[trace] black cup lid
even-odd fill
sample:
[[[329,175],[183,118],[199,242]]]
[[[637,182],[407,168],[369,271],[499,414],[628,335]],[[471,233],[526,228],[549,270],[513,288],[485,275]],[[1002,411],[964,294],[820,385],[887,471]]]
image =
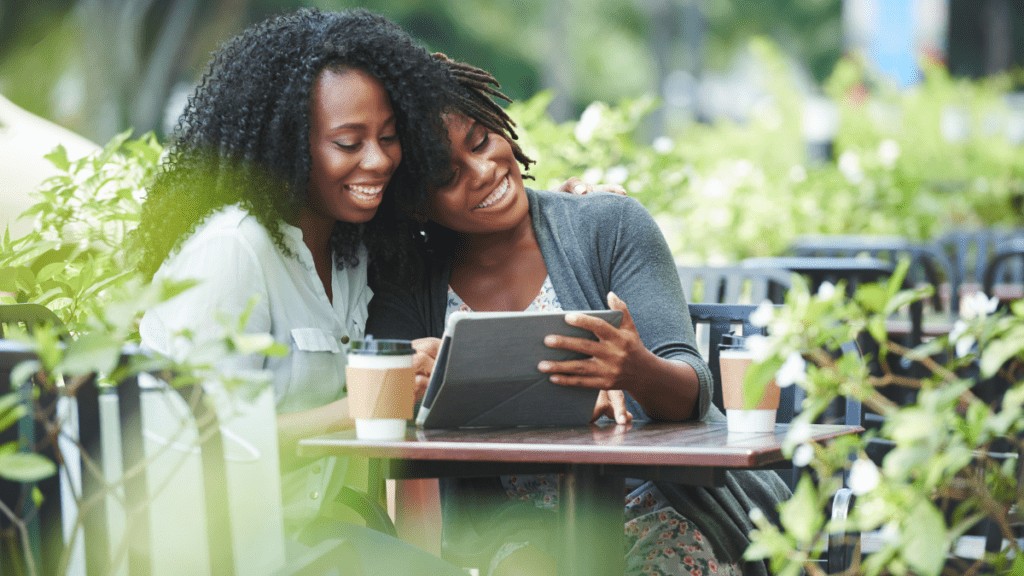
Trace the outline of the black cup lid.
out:
[[[746,349],[745,337],[737,334],[734,332],[730,332],[722,335],[719,345],[719,350],[730,349]]]
[[[386,356],[393,355],[407,355],[415,353],[410,340],[390,339],[379,339],[367,338],[363,340],[350,340],[348,354],[373,355]]]

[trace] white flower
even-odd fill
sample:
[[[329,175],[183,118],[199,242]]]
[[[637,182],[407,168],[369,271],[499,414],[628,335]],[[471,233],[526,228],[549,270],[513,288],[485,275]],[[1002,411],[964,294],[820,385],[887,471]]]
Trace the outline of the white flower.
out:
[[[749,512],[749,516],[752,522],[756,525],[766,521],[767,519],[765,515],[761,509],[757,507],[753,507]]]
[[[863,172],[860,161],[859,156],[855,153],[851,151],[846,151],[841,154],[838,163],[839,170],[850,183],[857,184],[863,180]]]
[[[805,467],[813,460],[814,450],[810,444],[805,443],[799,445],[794,452],[792,459],[793,464],[798,467]]]
[[[810,424],[804,421],[797,421],[792,424],[787,436],[787,440],[794,443],[807,443],[812,438],[812,430]]]
[[[877,153],[879,160],[884,167],[888,168],[892,168],[899,157],[901,152],[899,145],[893,139],[884,139],[879,145]]]
[[[957,357],[963,357],[970,353],[976,343],[976,339],[972,335],[966,334],[968,325],[964,320],[958,319],[954,324],[949,335],[949,342],[954,343]]]
[[[806,377],[806,363],[800,354],[792,351],[783,364],[776,373],[776,382],[779,387],[787,387],[797,383],[801,383],[805,381]]]
[[[805,181],[807,177],[807,173],[805,167],[802,165],[798,164],[791,167],[789,171],[788,176],[791,182],[798,183]]]
[[[625,182],[629,175],[629,170],[625,166],[617,165],[608,169],[605,175],[608,184],[613,184],[620,185]]]
[[[961,306],[960,314],[962,318],[969,320],[976,318],[983,318],[995,311],[998,306],[999,302],[997,297],[988,298],[983,292],[979,291],[963,299]]]
[[[577,124],[574,131],[575,136],[578,141],[585,144],[591,140],[596,129],[600,123],[602,118],[602,110],[600,105],[596,102],[590,104],[581,115],[580,119]]]
[[[768,338],[762,335],[756,334],[745,337],[745,344],[754,362],[764,361],[770,354],[770,348]]]
[[[955,350],[957,357],[961,358],[966,356],[971,353],[975,346],[976,342],[976,338],[970,335],[966,335],[956,341]]]
[[[671,138],[664,136],[660,136],[653,141],[652,148],[657,152],[661,154],[666,154],[670,152],[674,149],[674,142]]]
[[[862,458],[858,458],[851,466],[849,478],[850,489],[854,494],[859,496],[869,493],[877,487],[880,481],[880,473],[877,467],[872,461]]]
[[[827,300],[831,299],[835,294],[835,285],[830,282],[826,281],[818,287],[817,295],[820,299]]]
[[[768,327],[774,317],[774,306],[770,300],[764,299],[751,314],[749,318],[751,325],[761,328]]]

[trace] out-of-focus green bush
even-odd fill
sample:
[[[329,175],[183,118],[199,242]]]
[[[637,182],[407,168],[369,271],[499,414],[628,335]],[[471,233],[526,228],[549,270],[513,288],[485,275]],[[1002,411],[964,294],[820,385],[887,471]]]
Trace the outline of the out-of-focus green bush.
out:
[[[1024,111],[1009,107],[1009,82],[1003,78],[975,81],[951,79],[941,65],[928,65],[925,82],[909,90],[896,90],[874,80],[854,57],[840,62],[825,90],[836,106],[839,119],[832,162],[808,162],[803,132],[804,99],[788,79],[782,56],[768,43],[757,42],[753,47],[773,84],[746,123],[695,124],[649,143],[637,141],[642,121],[657,105],[649,97],[610,105],[594,102],[575,123],[555,124],[542,112],[550,96],[543,94],[513,106],[512,113],[521,126],[524,149],[539,161],[533,171],[538,187],[551,187],[569,175],[583,175],[587,181],[622,184],[656,216],[679,260],[720,263],[750,256],[778,254],[801,234],[882,234],[929,240],[949,228],[1019,224],[1024,191]]]

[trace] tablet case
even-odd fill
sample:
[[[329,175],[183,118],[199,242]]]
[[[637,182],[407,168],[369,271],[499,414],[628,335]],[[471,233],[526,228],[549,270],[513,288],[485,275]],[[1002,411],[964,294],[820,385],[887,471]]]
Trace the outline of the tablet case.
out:
[[[543,426],[574,426],[587,424],[591,419],[599,390],[556,385],[550,382],[547,375],[536,370],[541,360],[559,361],[586,357],[575,352],[547,347],[542,341],[549,333],[596,340],[592,332],[568,325],[563,318],[568,311],[554,312],[455,312],[450,316],[429,384],[415,422],[426,428]],[[621,323],[621,311],[580,311],[600,317],[616,326]]]

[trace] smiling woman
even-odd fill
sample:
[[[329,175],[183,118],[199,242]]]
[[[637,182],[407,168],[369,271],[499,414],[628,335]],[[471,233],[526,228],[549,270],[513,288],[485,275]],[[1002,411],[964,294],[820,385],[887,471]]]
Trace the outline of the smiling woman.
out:
[[[537,368],[555,384],[600,390],[593,417],[612,416],[620,426],[634,420],[725,420],[711,403],[712,383],[710,370],[699,354],[674,260],[655,221],[636,200],[607,193],[585,197],[526,189],[521,168],[532,162],[516,144],[512,123],[491,97],[501,95],[488,72],[447,60],[456,84],[456,103],[444,114],[451,155],[451,178],[430,190],[424,202],[430,221],[425,249],[429,270],[420,286],[384,281],[376,289],[367,330],[380,337],[416,339],[418,378],[429,376],[447,317],[456,311],[620,310],[623,318],[620,327],[586,314],[567,314],[565,322],[593,333],[594,340],[548,335],[545,345],[581,353],[584,359],[540,362]],[[763,562],[744,562],[742,557],[752,525],[747,513],[756,507],[771,515],[788,490],[775,471],[729,473],[722,487],[698,488],[628,479],[631,491],[625,498],[626,574],[768,574]],[[471,478],[446,478],[441,481],[444,551],[486,569],[488,574],[554,574],[559,533],[557,517],[559,477],[553,474]],[[429,489],[418,485],[420,501],[428,501]]]
[[[243,322],[246,332],[267,333],[288,346],[287,356],[274,358],[251,355],[220,366],[227,371],[265,370],[271,374],[277,404],[286,533],[307,542],[323,535],[325,503],[333,502],[355,469],[353,463],[331,459],[296,461],[296,439],[352,426],[343,386],[346,366],[342,343],[362,337],[371,296],[366,280],[379,265],[398,270],[409,260],[394,237],[399,213],[421,187],[439,182],[448,175],[447,149],[433,137],[442,125],[444,68],[391,21],[362,10],[338,13],[301,10],[254,25],[219,49],[181,117],[159,175],[149,189],[132,247],[140,252],[142,271],[156,279],[195,280],[198,285],[145,313],[139,329],[144,346],[176,358],[202,351],[204,342],[221,337],[221,322]],[[452,568],[435,559],[420,558],[397,573],[446,573]],[[391,553],[365,552],[364,557],[380,568]]]

